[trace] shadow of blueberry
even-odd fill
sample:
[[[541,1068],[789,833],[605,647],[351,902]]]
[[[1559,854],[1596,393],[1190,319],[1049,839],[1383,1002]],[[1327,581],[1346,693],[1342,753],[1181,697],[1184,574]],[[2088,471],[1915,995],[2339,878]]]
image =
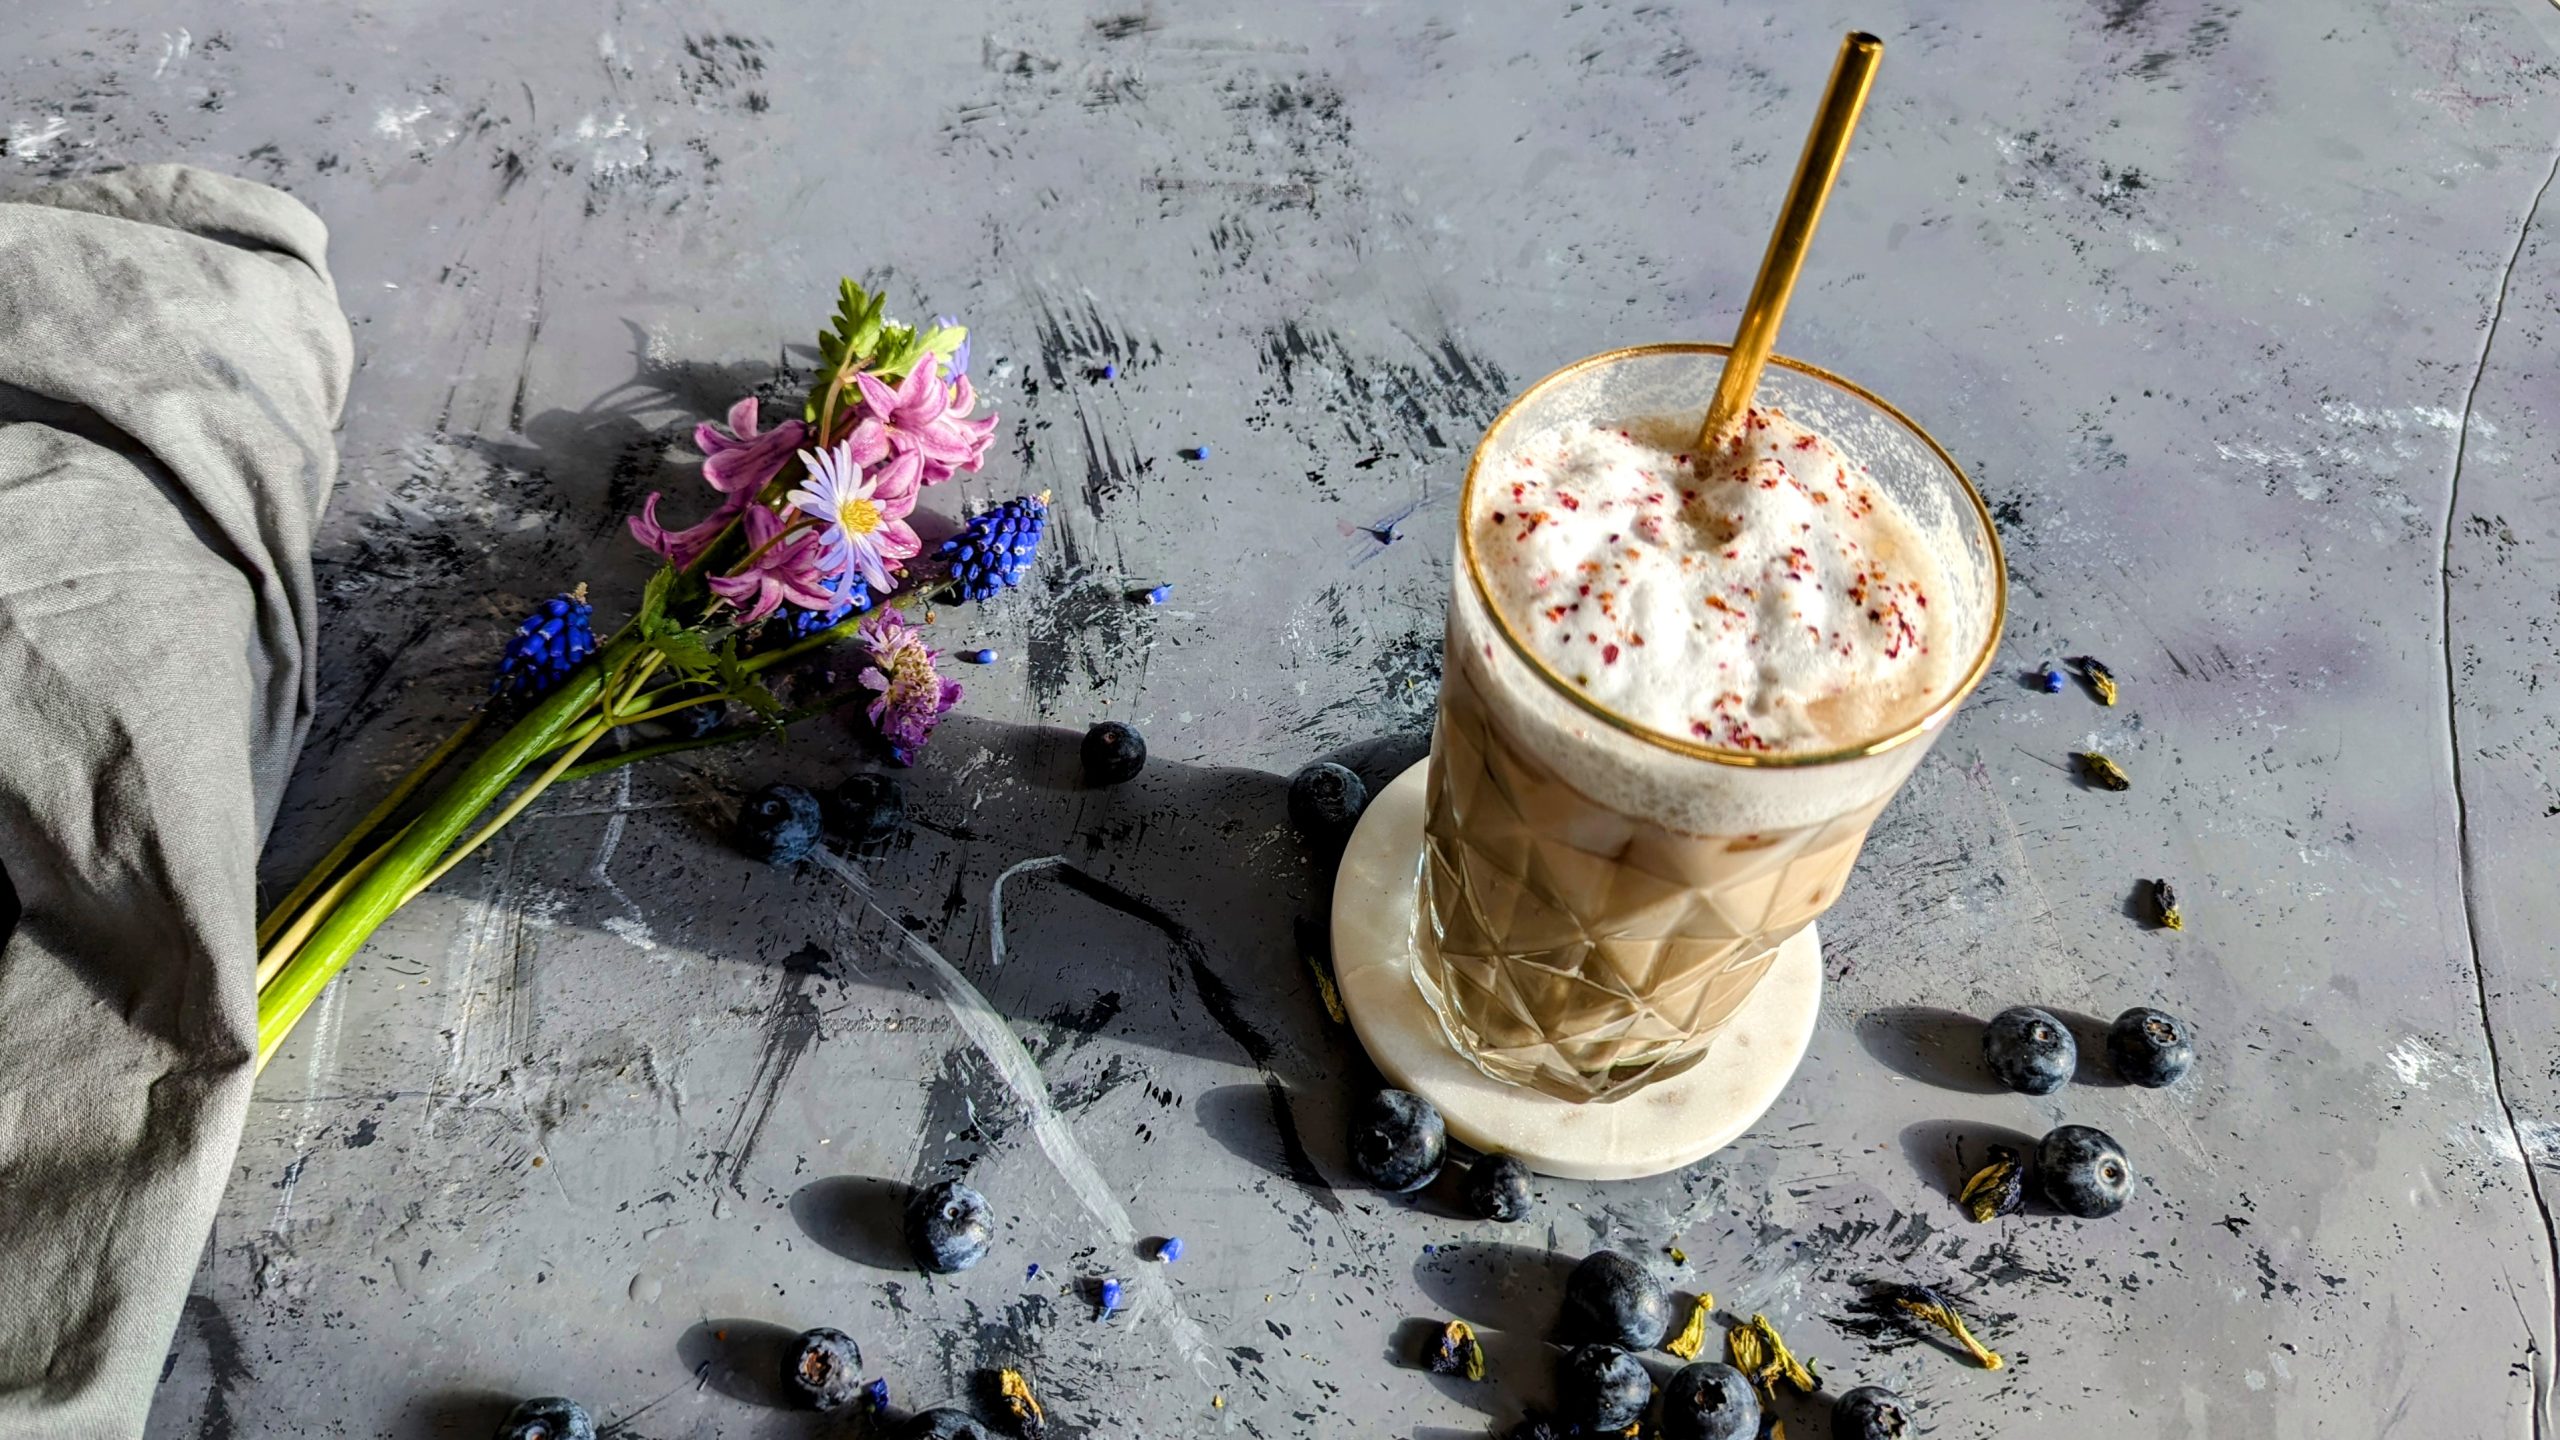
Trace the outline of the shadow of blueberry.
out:
[[[806,1184],[793,1194],[788,1206],[795,1221],[811,1239],[837,1255],[874,1268],[897,1271],[913,1271],[918,1267],[903,1238],[904,1210],[914,1187],[903,1181],[868,1176],[846,1175],[823,1178]]]
[[[697,1376],[700,1384],[731,1398],[767,1408],[798,1409],[801,1402],[782,1385],[782,1370],[797,1341],[798,1332],[770,1322],[750,1319],[708,1319],[693,1325],[678,1339],[678,1356],[688,1371]]]

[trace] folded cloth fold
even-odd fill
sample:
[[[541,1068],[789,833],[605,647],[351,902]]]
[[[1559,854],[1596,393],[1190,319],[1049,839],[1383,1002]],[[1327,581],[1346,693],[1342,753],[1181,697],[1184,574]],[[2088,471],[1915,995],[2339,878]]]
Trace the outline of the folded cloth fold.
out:
[[[351,337],[325,263],[326,229],[308,209],[276,189],[187,167],[149,166],[52,186],[0,205],[0,712],[0,864],[20,915],[0,932],[0,1436],[137,1436],[235,1153],[252,1081],[255,1044],[255,863],[310,718],[316,623],[309,549],[337,468],[334,435],[351,370]]]

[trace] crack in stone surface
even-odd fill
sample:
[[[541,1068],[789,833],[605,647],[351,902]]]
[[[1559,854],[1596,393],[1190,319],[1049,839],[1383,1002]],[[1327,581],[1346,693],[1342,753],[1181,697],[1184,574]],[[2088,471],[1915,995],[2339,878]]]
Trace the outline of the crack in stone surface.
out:
[[[2487,976],[2480,945],[2474,892],[2469,813],[2464,791],[2458,708],[2451,566],[2460,486],[2476,404],[2514,279],[2545,198],[2560,175],[2560,154],[2555,154],[2551,167],[2527,206],[2512,250],[2500,274],[2474,372],[2464,396],[2443,518],[2439,576],[2448,751],[2456,829],[2455,857],[2465,944],[2470,956],[2492,1090],[2508,1126],[2540,1222],[2543,1272],[2555,1333],[2560,1333],[2560,1236],[2517,1110],[2506,1091],[2504,1062],[2490,1006]],[[2531,1367],[2533,1389],[2532,1436],[2544,1440],[2550,1421],[2550,1359],[2539,1355]],[[2528,1325],[2528,1355],[2534,1338]]]

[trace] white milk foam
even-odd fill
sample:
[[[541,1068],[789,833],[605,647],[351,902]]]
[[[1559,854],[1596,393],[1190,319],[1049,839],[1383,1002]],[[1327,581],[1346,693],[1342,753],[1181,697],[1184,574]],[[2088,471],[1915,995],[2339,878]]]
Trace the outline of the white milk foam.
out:
[[[1479,478],[1469,523],[1491,597],[1527,645],[1558,673],[1609,710],[1659,733],[1727,750],[1810,753],[1856,746],[1910,721],[1952,686],[1963,664],[1945,569],[1902,504],[1826,438],[1772,408],[1754,408],[1735,447],[1698,461],[1676,427],[1572,421],[1525,435]]]

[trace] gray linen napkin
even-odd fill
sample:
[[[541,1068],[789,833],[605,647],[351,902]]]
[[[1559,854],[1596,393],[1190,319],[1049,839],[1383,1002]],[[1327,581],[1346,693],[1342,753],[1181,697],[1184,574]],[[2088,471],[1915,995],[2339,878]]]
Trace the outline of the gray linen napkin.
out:
[[[0,1436],[136,1436],[236,1149],[253,1078],[256,858],[310,719],[316,626],[309,548],[337,467],[333,436],[351,371],[351,337],[324,260],[326,229],[307,208],[273,188],[184,167],[152,166],[54,186],[0,206],[0,863],[23,914],[0,930]]]

